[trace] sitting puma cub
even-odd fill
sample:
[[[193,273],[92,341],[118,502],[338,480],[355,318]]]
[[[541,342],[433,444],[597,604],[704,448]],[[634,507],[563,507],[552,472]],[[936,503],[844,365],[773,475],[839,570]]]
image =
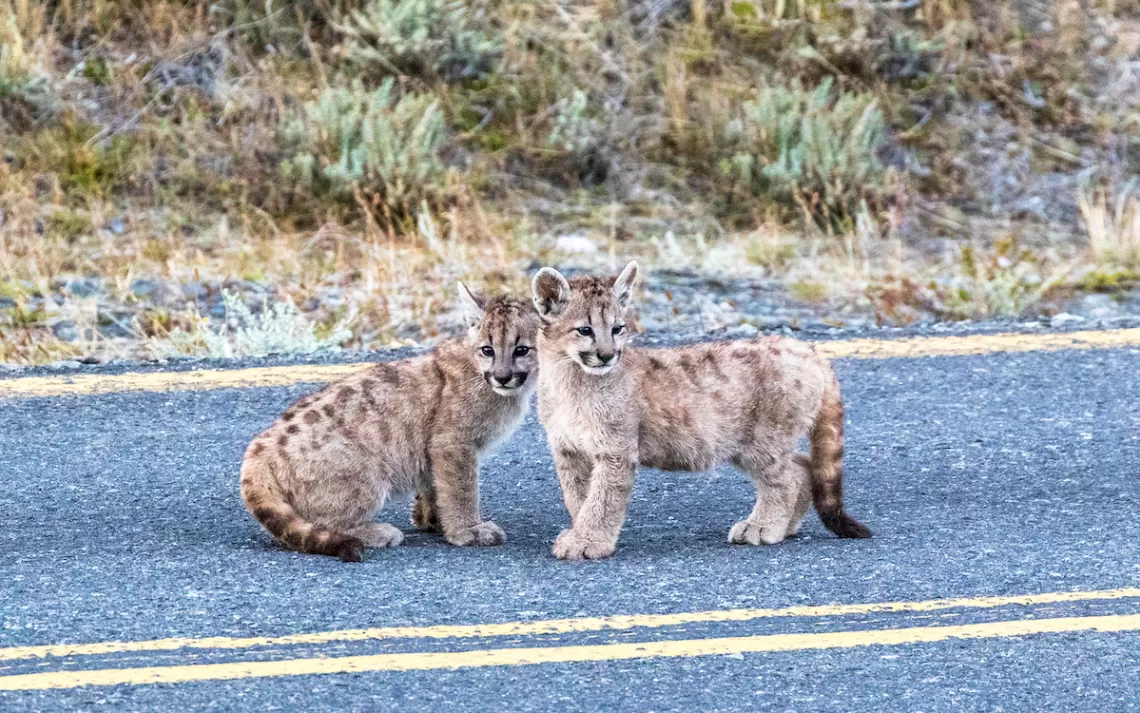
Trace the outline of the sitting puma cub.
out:
[[[704,471],[727,461],[750,474],[759,495],[750,516],[730,529],[730,543],[773,544],[794,533],[807,509],[805,481],[809,479],[812,498],[825,527],[841,537],[866,538],[872,532],[844,512],[842,499],[843,409],[837,379],[828,362],[804,343],[776,337],[658,349],[629,348],[625,319],[638,269],[632,261],[617,278],[578,277],[568,280],[552,268],[542,268],[533,279],[533,300],[543,323],[538,338],[539,361],[538,412],[550,446],[572,525],[558,536],[552,552],[560,559],[604,558],[614,553],[639,465],[668,470]],[[810,465],[793,456],[797,437],[810,433]]]
[[[404,536],[398,528],[372,520],[389,497],[417,492],[413,521],[419,528],[441,530],[448,541],[456,545],[495,545],[505,541],[500,527],[480,517],[477,471],[479,455],[515,431],[525,415],[537,379],[531,378],[538,365],[534,345],[540,321],[529,304],[511,297],[478,298],[460,282],[459,294],[469,332],[466,338],[444,342],[429,354],[391,363],[381,363],[339,380],[300,400],[248,446],[241,471],[241,493],[248,510],[273,536],[289,547],[302,552],[335,556],[345,561],[361,561],[364,547],[398,546]]]

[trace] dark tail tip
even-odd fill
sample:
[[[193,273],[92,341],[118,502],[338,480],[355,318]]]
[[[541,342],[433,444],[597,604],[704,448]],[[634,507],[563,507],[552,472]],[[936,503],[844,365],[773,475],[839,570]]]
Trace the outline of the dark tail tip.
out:
[[[872,538],[872,531],[864,525],[841,510],[834,511],[820,512],[820,518],[826,528],[840,538],[861,539]]]
[[[336,550],[336,555],[342,562],[362,562],[365,544],[359,539],[354,537],[346,537],[339,545]]]

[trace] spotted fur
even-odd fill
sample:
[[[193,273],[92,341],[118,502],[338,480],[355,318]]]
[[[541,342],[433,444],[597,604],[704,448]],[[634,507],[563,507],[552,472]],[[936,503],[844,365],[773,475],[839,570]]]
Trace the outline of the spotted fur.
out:
[[[572,526],[557,538],[553,554],[564,559],[601,558],[614,553],[638,465],[668,470],[703,471],[728,462],[750,474],[758,495],[750,516],[733,526],[728,537],[732,543],[773,544],[796,530],[812,499],[824,525],[840,537],[870,537],[870,530],[844,512],[842,490],[843,462],[843,407],[836,375],[828,362],[805,343],[777,337],[693,345],[664,349],[631,348],[625,320],[638,267],[632,262],[617,279],[586,276],[567,280],[554,269],[544,268],[534,277],[533,298],[543,322],[538,338],[539,361],[538,414],[547,434]],[[795,442],[802,434],[811,437],[811,461],[794,453]]]
[[[530,305],[507,296],[483,300],[460,285],[460,299],[469,329],[466,338],[447,341],[425,356],[371,366],[297,401],[247,447],[241,471],[241,493],[248,510],[280,543],[299,551],[359,562],[365,547],[397,546],[404,536],[397,527],[373,520],[389,497],[416,493],[412,522],[421,529],[438,530],[454,545],[493,545],[505,541],[501,529],[480,515],[477,472],[479,456],[515,430],[526,413],[535,384],[537,316]]]

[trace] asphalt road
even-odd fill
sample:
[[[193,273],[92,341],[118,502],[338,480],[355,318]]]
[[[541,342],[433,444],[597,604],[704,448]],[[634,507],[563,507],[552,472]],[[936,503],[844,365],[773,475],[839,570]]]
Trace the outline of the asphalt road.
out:
[[[729,546],[725,534],[753,502],[748,479],[728,468],[704,475],[642,471],[616,558],[604,562],[566,563],[552,559],[549,545],[567,521],[540,428],[533,419],[483,467],[483,508],[509,535],[499,549],[459,549],[407,527],[407,504],[392,504],[383,517],[409,532],[403,547],[371,553],[358,565],[278,550],[242,509],[237,490],[238,463],[246,443],[307,386],[0,400],[0,711],[114,710],[323,711],[507,710],[512,711],[1140,711],[1140,592],[1028,604],[975,605],[977,598],[1140,588],[1140,349],[1120,349],[836,362],[848,407],[846,496],[849,510],[877,533],[871,541],[837,541],[810,515],[799,537],[771,548]],[[64,655],[4,655],[14,647],[191,637],[274,637],[361,628],[501,623],[572,618],[920,601],[964,597],[962,606],[900,607],[895,611],[831,610],[640,626],[501,635],[302,639],[261,646],[202,643],[154,651],[137,649]],[[66,676],[80,672],[237,663],[199,681],[77,686]],[[811,635],[837,633],[836,642],[865,640],[869,631],[917,631],[940,626],[979,627],[984,635],[939,640],[823,645]],[[538,663],[473,664],[486,650],[543,649],[572,652],[568,662],[538,651]],[[377,654],[464,652],[468,665],[375,663]],[[303,673],[313,660],[368,657],[364,670],[323,674]],[[9,691],[4,679],[31,673],[62,687]],[[627,644],[660,645],[674,653],[623,659],[611,653]],[[700,656],[702,647],[730,637],[750,637],[743,650]],[[1053,619],[1075,622],[1073,630],[1034,634],[1033,627]],[[1090,631],[1084,621],[1125,621],[1114,631]],[[272,676],[258,664],[285,661]]]

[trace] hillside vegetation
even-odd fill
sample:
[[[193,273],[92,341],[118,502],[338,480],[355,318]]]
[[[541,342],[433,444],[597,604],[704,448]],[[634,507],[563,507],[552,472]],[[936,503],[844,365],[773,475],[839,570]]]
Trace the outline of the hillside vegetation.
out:
[[[780,279],[795,299],[872,313],[882,323],[903,324],[927,313],[944,320],[1019,315],[1060,293],[1128,290],[1140,279],[1140,8],[1134,0],[998,3],[943,0],[510,1],[506,0],[60,0],[0,0],[0,362],[44,362],[63,358],[253,353],[330,346],[372,347],[429,340],[452,327],[452,279],[463,278],[492,290],[526,289],[526,270],[541,261],[599,267],[636,256],[652,267]]]

